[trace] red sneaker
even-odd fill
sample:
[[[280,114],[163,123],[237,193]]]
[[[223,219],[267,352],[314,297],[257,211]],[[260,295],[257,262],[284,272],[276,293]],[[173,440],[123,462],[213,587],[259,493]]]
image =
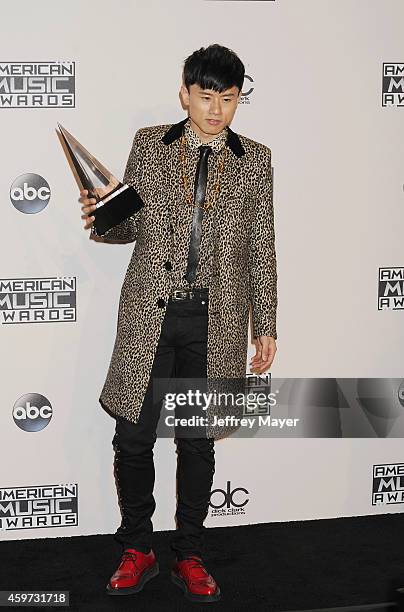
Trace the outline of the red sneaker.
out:
[[[142,590],[147,581],[159,574],[159,567],[152,549],[147,555],[135,549],[126,549],[123,554],[119,566],[111,578],[107,586],[107,593],[111,595],[122,595],[136,593]]]
[[[212,602],[220,600],[220,589],[214,579],[206,569],[200,556],[191,556],[181,561],[176,561],[173,565],[171,576],[172,581],[183,590],[185,597],[191,601],[204,602]]]

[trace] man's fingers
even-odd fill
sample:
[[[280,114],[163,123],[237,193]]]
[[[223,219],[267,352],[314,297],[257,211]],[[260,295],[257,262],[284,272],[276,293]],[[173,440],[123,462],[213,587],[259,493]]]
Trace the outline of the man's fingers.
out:
[[[269,351],[266,359],[263,358],[261,362],[258,366],[261,374],[263,372],[271,366],[275,356],[275,350],[271,351],[270,349]]]
[[[251,359],[250,363],[254,362],[258,362],[261,361],[262,357],[262,347],[261,343],[258,338],[254,343],[255,344],[256,352],[254,356]]]
[[[79,202],[84,204],[85,205],[95,204],[96,202],[95,198],[80,197],[78,200]]]
[[[276,345],[269,345],[263,344],[258,340],[256,343],[256,354],[252,358],[250,362],[250,368],[253,372],[257,374],[261,374],[270,368],[274,359],[276,351]]]
[[[254,366],[252,369],[255,373],[260,374],[261,374],[267,370],[268,369],[269,369],[272,364],[273,360],[273,357],[271,358],[265,362],[263,362]]]
[[[88,223],[84,225],[84,228],[82,229],[89,229],[92,225],[95,218],[96,217],[85,217],[88,219]]]
[[[90,204],[82,207],[82,211],[87,214],[92,212],[92,211],[96,209],[96,205],[94,204]]]
[[[82,204],[81,209],[84,214],[80,217],[87,222],[83,226],[84,231],[92,227],[95,217],[95,216],[90,214],[96,209],[97,200],[94,197],[88,198],[88,189],[84,189],[80,191],[80,198],[77,200]]]
[[[84,221],[85,220],[94,219],[95,218],[94,215],[85,214],[81,215],[81,217]]]

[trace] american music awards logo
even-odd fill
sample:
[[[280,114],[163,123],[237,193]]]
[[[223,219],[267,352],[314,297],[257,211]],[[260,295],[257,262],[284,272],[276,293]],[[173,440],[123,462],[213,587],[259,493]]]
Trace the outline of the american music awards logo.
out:
[[[378,291],[378,310],[388,309],[393,310],[397,310],[404,309],[404,267],[385,267],[383,268],[379,268]]]
[[[78,484],[74,483],[70,484],[40,485],[0,488],[0,529],[7,530],[48,528],[78,526]]]
[[[390,464],[379,464],[373,466],[372,493],[372,505],[387,505],[404,503],[404,463],[394,463]]]
[[[75,61],[50,61],[48,62],[0,62],[0,108],[75,108]]]
[[[400,107],[404,107],[404,63],[383,63],[382,88],[382,107],[390,106]]]
[[[0,323],[5,325],[31,323],[70,322],[76,322],[76,277],[39,277],[37,278],[20,278],[0,279]]]

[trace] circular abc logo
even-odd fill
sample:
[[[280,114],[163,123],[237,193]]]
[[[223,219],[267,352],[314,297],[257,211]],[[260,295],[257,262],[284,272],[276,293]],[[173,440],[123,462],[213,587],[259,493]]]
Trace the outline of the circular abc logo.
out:
[[[35,393],[30,393],[22,396],[17,400],[13,408],[13,418],[16,425],[21,429],[25,431],[34,432],[44,429],[49,423],[52,417],[53,411],[49,401],[45,396]]]
[[[48,204],[51,194],[50,188],[48,182],[40,175],[32,173],[26,173],[16,178],[12,184],[10,190],[10,199],[15,208],[21,212],[28,214],[33,214],[42,211]]]
[[[400,403],[403,408],[404,406],[404,381],[402,381],[399,387],[398,392],[398,398]]]
[[[254,79],[250,76],[246,74],[245,73],[244,87],[246,87],[246,91],[242,91],[242,97],[247,97],[251,95],[254,90],[254,88],[251,83],[254,83]],[[248,81],[247,85],[246,81]]]

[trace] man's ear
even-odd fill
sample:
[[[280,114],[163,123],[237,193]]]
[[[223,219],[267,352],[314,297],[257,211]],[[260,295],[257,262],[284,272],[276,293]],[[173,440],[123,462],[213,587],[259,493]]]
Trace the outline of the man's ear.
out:
[[[187,110],[189,107],[189,93],[185,85],[183,83],[180,88],[179,95],[180,100],[183,110]]]
[[[188,90],[184,84],[183,82],[181,85],[180,92],[180,94],[184,102],[188,103],[189,101],[189,94]]]

